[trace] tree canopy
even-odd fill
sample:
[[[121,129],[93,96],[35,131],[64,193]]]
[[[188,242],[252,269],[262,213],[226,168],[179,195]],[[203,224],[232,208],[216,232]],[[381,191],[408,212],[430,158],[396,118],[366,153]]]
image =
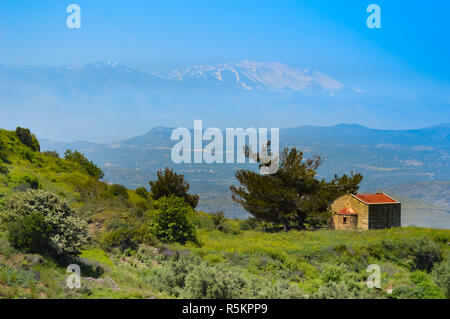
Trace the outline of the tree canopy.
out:
[[[192,207],[181,198],[172,195],[171,197],[162,197],[155,203],[156,209],[156,215],[153,228],[156,235],[162,242],[176,242],[184,244],[188,241],[196,242],[195,231],[195,227],[188,221],[188,215],[192,213]]]
[[[25,145],[35,151],[39,152],[40,150],[40,145],[37,139],[34,134],[31,134],[30,130],[26,128],[18,127],[17,127],[15,132],[18,139]]]
[[[192,195],[188,193],[190,186],[184,179],[184,175],[180,175],[175,173],[172,169],[166,168],[163,170],[159,170],[157,173],[157,180],[149,182],[151,189],[152,197],[155,201],[164,196],[166,197],[175,196],[182,198],[193,208],[197,206],[199,199],[199,195]]]
[[[76,150],[72,152],[69,148],[65,153],[64,159],[75,162],[81,165],[86,171],[89,175],[97,179],[100,179],[104,177],[104,172],[96,165],[91,161],[90,161],[81,153],[77,151]]]
[[[361,174],[354,174],[339,176],[335,175],[332,181],[317,178],[317,170],[324,161],[319,155],[309,159],[305,158],[303,153],[295,148],[285,148],[280,155],[280,162],[278,171],[273,174],[261,175],[256,172],[244,169],[237,171],[235,175],[241,186],[231,186],[232,198],[251,214],[258,219],[276,224],[282,224],[285,230],[291,225],[301,228],[305,227],[306,219],[326,213],[331,202],[341,195],[349,193],[356,193],[363,178]]]

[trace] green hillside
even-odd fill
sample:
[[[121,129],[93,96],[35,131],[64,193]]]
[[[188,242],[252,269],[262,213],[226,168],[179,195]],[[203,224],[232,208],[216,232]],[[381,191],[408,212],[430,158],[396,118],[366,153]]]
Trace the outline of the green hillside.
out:
[[[51,152],[40,153],[37,141],[33,136],[0,129],[0,216],[4,222],[0,227],[0,298],[450,298],[450,231],[412,227],[371,231],[336,231],[332,230],[271,232],[267,224],[251,220],[229,220],[218,214],[208,214],[194,210],[179,197],[153,199],[153,195],[142,189],[128,190],[119,185],[109,185],[100,181],[101,173],[94,164],[75,152],[66,153],[67,160]],[[67,211],[74,212],[73,218],[86,222],[89,233],[78,254],[69,256],[30,249],[18,241],[10,229],[36,234],[35,220],[25,218],[8,221],[11,212],[23,203],[32,207],[42,207],[41,198],[50,198]],[[78,264],[81,268],[81,289],[68,289],[66,282],[70,274],[65,271],[69,264]],[[381,289],[368,289],[365,283],[370,274],[366,270],[369,264],[378,264],[381,270]],[[166,216],[177,219],[177,223],[166,222]],[[58,196],[56,200],[47,191]]]

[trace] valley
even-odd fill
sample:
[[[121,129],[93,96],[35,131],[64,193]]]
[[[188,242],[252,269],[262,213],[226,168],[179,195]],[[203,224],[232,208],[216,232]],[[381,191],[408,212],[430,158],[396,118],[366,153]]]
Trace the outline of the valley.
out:
[[[450,174],[450,126],[446,124],[417,130],[376,130],[353,124],[341,124],[336,126],[326,127],[305,126],[280,130],[280,147],[297,147],[305,152],[308,157],[319,153],[324,159],[324,163],[319,170],[321,177],[329,179],[335,174],[342,174],[352,171],[362,173],[364,177],[361,187],[361,192],[372,192],[385,191],[404,201],[404,225],[412,225],[450,228],[449,207]],[[157,169],[172,167],[191,181],[193,191],[200,195],[200,208],[205,211],[215,211],[224,210],[229,218],[244,218],[248,215],[240,206],[232,202],[229,187],[236,183],[234,173],[239,169],[257,169],[257,164],[173,164],[170,157],[171,148],[176,142],[170,139],[172,128],[157,127],[151,130],[146,134],[129,139],[106,144],[84,142],[64,143],[40,139],[42,150],[55,150],[62,154],[68,149],[75,149],[81,151],[105,171],[105,181],[122,184],[133,189],[141,186],[148,187],[148,181],[155,178]],[[421,211],[422,206],[430,206],[434,208],[433,218],[423,218]]]

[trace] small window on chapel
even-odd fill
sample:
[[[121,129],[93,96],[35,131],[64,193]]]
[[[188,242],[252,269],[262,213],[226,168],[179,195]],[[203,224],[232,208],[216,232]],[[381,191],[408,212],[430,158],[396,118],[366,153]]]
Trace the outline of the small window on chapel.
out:
[[[343,224],[346,224],[347,222],[347,217],[343,217]]]

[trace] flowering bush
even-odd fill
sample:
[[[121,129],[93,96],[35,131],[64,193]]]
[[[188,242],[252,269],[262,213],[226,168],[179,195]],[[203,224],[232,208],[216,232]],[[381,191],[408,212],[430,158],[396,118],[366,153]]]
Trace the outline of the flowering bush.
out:
[[[9,239],[16,248],[32,252],[41,253],[49,253],[61,256],[73,256],[78,255],[81,247],[86,241],[88,235],[86,222],[77,217],[75,211],[71,208],[67,202],[59,198],[55,194],[42,190],[28,190],[28,191],[13,194],[6,198],[0,211],[0,223],[4,225],[9,232]]]

